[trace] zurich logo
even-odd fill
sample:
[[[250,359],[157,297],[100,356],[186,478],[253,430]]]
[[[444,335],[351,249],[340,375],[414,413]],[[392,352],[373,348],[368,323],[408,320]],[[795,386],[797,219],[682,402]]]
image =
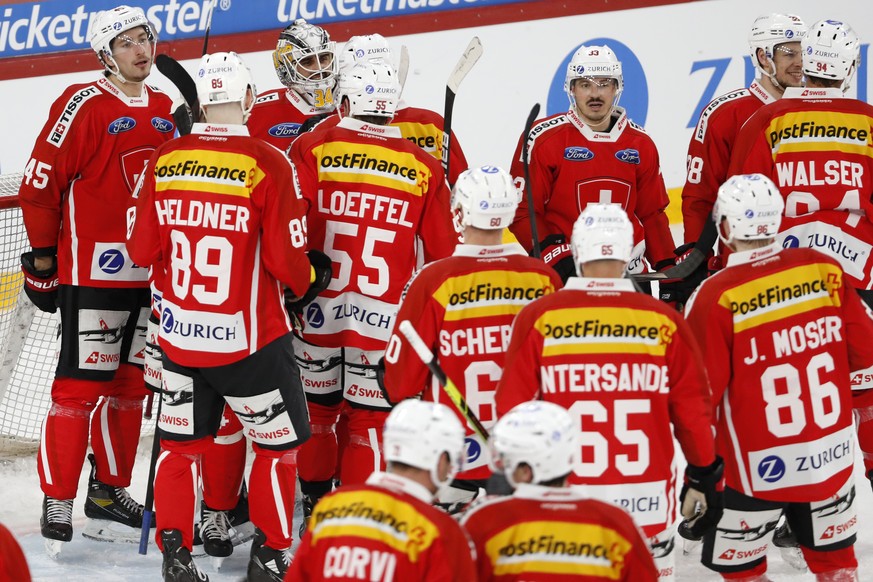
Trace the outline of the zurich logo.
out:
[[[98,267],[104,272],[108,274],[117,274],[123,268],[125,261],[123,254],[118,250],[114,249],[110,249],[101,254],[98,260]]]
[[[151,123],[156,130],[163,133],[167,133],[172,132],[174,128],[173,123],[165,119],[158,117],[152,117]]]
[[[359,59],[363,58],[365,54],[365,51],[362,49],[357,49],[355,52],[355,56]]]
[[[587,226],[591,226],[594,222],[594,218],[589,216],[585,218],[585,220],[584,224]]]
[[[200,68],[197,73],[198,77],[202,78],[205,74],[205,69],[201,68]]]
[[[123,25],[119,22],[115,22],[114,24],[113,22],[112,28],[115,30],[120,30],[122,26]]]
[[[640,164],[640,156],[638,151],[634,149],[630,149],[621,150],[615,153],[615,157],[620,161],[627,163],[638,165]]]
[[[787,236],[784,240],[782,244],[783,248],[800,248],[800,243],[798,238],[794,236]]]
[[[481,170],[483,173],[492,174],[497,173],[500,169],[495,166],[483,166],[482,165]]]
[[[371,85],[367,85],[365,88],[365,92],[368,94],[373,94],[375,90],[373,86]]]
[[[744,213],[745,217],[748,218],[753,218],[754,216],[754,211],[750,209],[747,209]]]
[[[479,206],[481,210],[487,210],[489,206],[488,202],[484,200],[482,200],[481,202],[480,200]]]
[[[564,158],[571,161],[585,161],[593,159],[595,155],[590,149],[582,147],[571,146],[564,149]]]
[[[793,38],[794,34],[794,33],[791,29],[785,31],[785,37],[788,38]]]
[[[771,454],[760,461],[757,468],[758,474],[763,480],[769,483],[772,483],[777,481],[784,477],[786,473],[786,467],[784,461],[779,457]]]
[[[476,461],[481,455],[482,451],[481,446],[477,440],[471,436],[467,436],[465,439],[466,463],[470,464]]]
[[[809,56],[810,55],[813,53],[813,49],[812,46],[808,46],[806,50],[806,52]]]
[[[132,129],[136,126],[136,122],[133,118],[127,117],[122,117],[113,121],[109,124],[108,131],[113,136]]]
[[[282,138],[289,138],[298,135],[301,125],[297,123],[284,122],[273,126],[268,130],[268,134],[273,137]]]
[[[317,303],[311,303],[306,310],[306,319],[308,324],[317,329],[322,327],[324,325],[325,321],[324,315],[320,307]]]
[[[167,334],[171,334],[175,323],[173,314],[169,308],[165,308],[162,312],[161,320],[161,324],[163,332]]]

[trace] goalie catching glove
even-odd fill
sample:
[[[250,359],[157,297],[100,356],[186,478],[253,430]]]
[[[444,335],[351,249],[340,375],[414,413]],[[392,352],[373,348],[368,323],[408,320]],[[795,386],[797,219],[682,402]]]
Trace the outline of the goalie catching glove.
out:
[[[58,286],[57,263],[56,257],[52,257],[52,264],[48,269],[38,270],[35,266],[34,252],[27,252],[21,255],[21,263],[24,276],[24,290],[31,302],[42,311],[48,313],[55,313],[57,309]]]
[[[685,480],[680,495],[681,514],[685,518],[678,529],[681,536],[691,540],[699,540],[711,529],[715,527],[721,518],[724,509],[723,492],[719,487],[724,471],[724,462],[720,456],[716,456],[715,462],[707,466],[701,467],[689,464],[685,471]]]
[[[302,297],[296,297],[290,289],[285,289],[285,306],[289,313],[294,317],[300,317],[303,311],[303,307],[312,302],[317,296],[321,292],[328,287],[332,278],[332,262],[330,258],[322,252],[314,249],[306,252],[312,268],[312,273],[310,287]]]
[[[545,263],[553,268],[559,275],[564,283],[572,276],[577,275],[576,266],[572,254],[570,245],[566,240],[566,236],[559,234],[553,234],[546,237],[540,244],[542,251],[542,259]]]

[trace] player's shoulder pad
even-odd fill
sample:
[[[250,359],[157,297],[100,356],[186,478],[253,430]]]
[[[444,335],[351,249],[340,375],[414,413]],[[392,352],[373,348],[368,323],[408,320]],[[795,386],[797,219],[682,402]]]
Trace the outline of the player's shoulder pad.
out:
[[[462,525],[467,522],[470,518],[478,512],[489,507],[512,499],[511,495],[506,496],[502,495],[486,495],[484,496],[475,498],[464,511],[459,520]]]
[[[528,142],[532,142],[545,133],[569,122],[566,113],[562,113],[549,117],[545,118],[535,123],[531,129],[528,138]]]
[[[702,142],[709,122],[725,105],[736,101],[745,97],[752,96],[748,88],[740,88],[721,95],[712,100],[701,112],[694,134],[695,139]]]

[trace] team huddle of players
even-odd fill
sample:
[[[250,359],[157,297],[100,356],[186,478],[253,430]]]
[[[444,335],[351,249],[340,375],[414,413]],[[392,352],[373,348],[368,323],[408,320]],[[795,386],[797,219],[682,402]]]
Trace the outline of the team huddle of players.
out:
[[[191,553],[223,558],[251,538],[249,580],[673,580],[676,535],[703,542],[702,563],[730,580],[766,580],[766,551],[773,538],[791,564],[824,580],[857,580],[853,467],[856,434],[868,469],[873,469],[872,345],[873,321],[863,302],[871,299],[873,109],[844,95],[859,61],[859,41],[848,24],[824,19],[807,28],[797,16],[774,14],[756,19],[749,42],[761,77],[748,88],[728,93],[705,107],[691,141],[683,200],[686,244],[675,250],[665,211],[668,201],[655,144],[617,103],[624,88],[620,63],[608,46],[581,46],[565,74],[570,110],[538,121],[519,143],[508,172],[496,166],[469,168],[456,138],[444,156],[442,116],[401,102],[405,69],[379,34],[351,38],[340,52],[323,28],[298,20],[282,30],[272,59],[283,88],[258,94],[250,72],[236,53],[205,54],[195,75],[199,105],[191,126],[165,95],[144,83],[155,55],[155,36],[141,9],[122,6],[99,15],[90,41],[106,71],[99,81],[72,86],[55,102],[28,164],[19,196],[32,250],[22,256],[26,294],[42,310],[61,313],[61,351],[37,466],[45,499],[41,527],[53,554],[72,538],[72,506],[90,435],[92,470],[85,507],[92,538],[113,538],[112,524],[141,527],[145,509],[127,495],[147,385],[159,392],[159,448],[154,481],[155,524],[164,580],[207,580]],[[662,281],[657,300],[632,275],[669,269],[688,257],[697,240],[711,256],[688,279]],[[296,554],[291,554],[294,499],[299,482],[305,517]],[[687,462],[679,492],[674,436]],[[247,485],[244,476],[247,447],[255,451]]]

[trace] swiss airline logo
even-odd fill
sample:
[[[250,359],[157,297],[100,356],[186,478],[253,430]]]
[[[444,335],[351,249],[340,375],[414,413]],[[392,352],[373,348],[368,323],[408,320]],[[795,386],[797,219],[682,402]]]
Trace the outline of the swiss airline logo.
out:
[[[725,551],[719,556],[720,561],[721,560],[731,560],[735,557],[736,553],[736,549],[729,549]]]

